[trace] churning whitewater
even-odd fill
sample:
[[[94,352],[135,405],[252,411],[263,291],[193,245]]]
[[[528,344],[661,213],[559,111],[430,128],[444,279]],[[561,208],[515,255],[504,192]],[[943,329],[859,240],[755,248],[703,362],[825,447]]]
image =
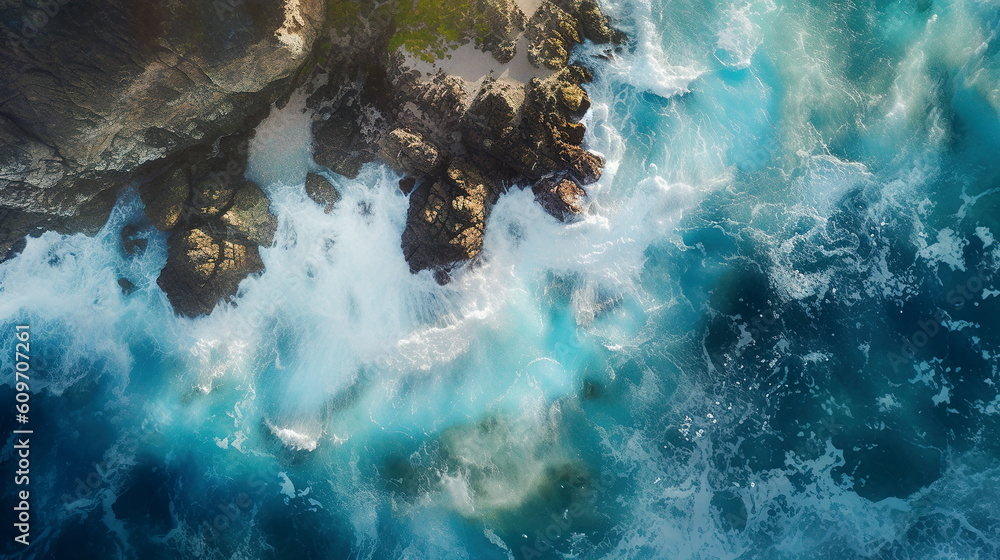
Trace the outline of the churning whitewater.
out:
[[[487,222],[483,253],[441,287],[429,271],[411,275],[400,245],[408,204],[395,172],[369,163],[353,181],[314,166],[304,99],[273,110],[252,139],[248,177],[264,187],[279,222],[274,244],[260,252],[267,271],[244,281],[234,302],[196,320],[176,316],[155,280],[166,261],[166,237],[148,225],[146,252],[126,259],[118,242],[123,226],[144,220],[140,196],[127,190],[104,229],[94,237],[45,233],[0,267],[0,340],[9,348],[15,324],[30,319],[34,340],[39,475],[34,479],[43,557],[73,558],[75,543],[88,542],[93,557],[198,558],[996,558],[1000,553],[1000,396],[997,264],[1000,257],[1000,5],[983,1],[721,2],[625,0],[602,4],[631,37],[628,48],[610,59],[589,43],[573,54],[594,69],[585,147],[608,158],[603,178],[588,188],[590,206],[579,221],[563,225],[536,204],[529,189],[503,194]],[[329,215],[305,195],[306,172],[322,172],[343,195]],[[117,283],[124,276],[136,286],[126,297]]]

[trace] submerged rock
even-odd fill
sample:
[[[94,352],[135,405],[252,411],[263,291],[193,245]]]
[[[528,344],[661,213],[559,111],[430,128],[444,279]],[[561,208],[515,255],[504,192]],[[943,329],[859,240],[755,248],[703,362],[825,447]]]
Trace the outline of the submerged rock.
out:
[[[119,286],[122,291],[123,295],[130,296],[135,291],[137,287],[133,282],[128,279],[123,277],[124,278],[119,278],[118,283]]]
[[[122,243],[122,247],[126,255],[131,256],[144,252],[148,245],[148,240],[139,236],[137,227],[131,223],[123,227],[120,235]]]

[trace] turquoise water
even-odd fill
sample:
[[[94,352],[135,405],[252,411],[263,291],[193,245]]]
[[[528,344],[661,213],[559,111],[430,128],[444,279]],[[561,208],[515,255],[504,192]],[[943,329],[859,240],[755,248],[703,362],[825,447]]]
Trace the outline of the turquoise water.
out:
[[[595,70],[587,144],[610,161],[584,220],[567,226],[554,221],[523,190],[503,196],[490,218],[483,257],[442,288],[428,274],[410,275],[399,245],[408,203],[388,169],[369,164],[355,181],[331,175],[344,197],[330,216],[306,198],[302,184],[308,163],[308,119],[294,101],[263,123],[252,148],[251,177],[265,186],[280,224],[275,245],[263,251],[267,273],[244,282],[235,304],[196,320],[175,318],[154,280],[165,261],[165,237],[146,225],[149,248],[136,258],[122,254],[118,232],[143,216],[139,197],[126,191],[108,225],[94,238],[45,233],[0,268],[0,340],[12,348],[14,325],[30,321],[33,339],[33,475],[36,545],[3,550],[22,558],[993,558],[1000,556],[998,337],[998,197],[1000,186],[1000,5],[994,2],[620,2],[606,5],[634,40],[627,50],[607,60],[594,45],[576,53]],[[139,288],[126,298],[116,283],[124,275]],[[5,381],[0,399],[13,403],[13,386]],[[14,464],[6,446],[1,459],[5,472]]]

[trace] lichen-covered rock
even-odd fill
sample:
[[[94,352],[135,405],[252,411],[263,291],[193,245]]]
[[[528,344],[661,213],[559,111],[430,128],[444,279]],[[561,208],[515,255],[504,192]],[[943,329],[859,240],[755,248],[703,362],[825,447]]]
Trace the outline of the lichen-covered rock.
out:
[[[398,172],[416,175],[427,175],[435,171],[440,163],[439,150],[433,145],[425,140],[422,134],[407,129],[397,128],[390,132],[382,141],[380,155],[385,162]]]
[[[541,181],[532,189],[537,202],[549,213],[561,221],[569,221],[584,211],[587,192],[579,185],[570,179],[562,179]]]
[[[315,202],[324,208],[324,213],[330,213],[341,197],[340,193],[337,190],[325,177],[312,173],[308,173],[306,179],[305,188],[307,196]]]
[[[226,238],[207,225],[176,233],[169,238],[167,263],[156,282],[166,294],[175,311],[191,317],[211,313],[217,303],[235,296],[241,281],[251,274],[261,272],[264,268],[257,245],[252,243],[246,244]]]
[[[457,262],[469,260],[481,252],[483,234],[489,209],[496,196],[495,188],[470,161],[458,159],[451,163],[444,175],[429,185],[425,185],[411,194],[407,223],[402,240],[404,256],[413,272],[428,269],[445,270]]]

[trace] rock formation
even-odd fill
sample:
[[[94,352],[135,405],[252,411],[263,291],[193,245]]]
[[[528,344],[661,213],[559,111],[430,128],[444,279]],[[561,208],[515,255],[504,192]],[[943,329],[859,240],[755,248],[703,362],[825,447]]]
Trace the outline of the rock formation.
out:
[[[486,76],[475,83],[440,66],[436,73],[418,70],[426,49],[442,48],[440,44],[428,45],[415,30],[420,26],[408,17],[401,18],[411,28],[390,30],[389,53],[384,62],[354,66],[364,79],[368,93],[351,97],[351,93],[313,95],[313,106],[323,107],[316,97],[346,98],[357,118],[352,121],[344,109],[321,110],[313,129],[317,163],[331,168],[353,158],[355,173],[361,162],[377,157],[405,176],[400,188],[410,194],[410,210],[401,245],[412,271],[431,269],[442,273],[480,253],[485,225],[492,205],[506,188],[542,185],[536,192],[543,207],[562,221],[585,209],[583,186],[599,180],[604,163],[601,157],[582,148],[585,130],[579,121],[591,104],[583,86],[593,78],[585,68],[568,64],[571,48],[587,39],[600,43],[620,44],[624,39],[592,0],[544,0],[536,12],[527,17],[512,0],[485,0],[469,4],[464,42],[490,52],[499,63],[514,62],[519,37],[523,34],[527,61],[539,68],[538,76],[526,83],[507,77]],[[366,28],[379,19],[373,13]],[[495,75],[502,75],[504,66],[499,65]],[[344,146],[360,146],[349,153]]]
[[[96,0],[87,2],[51,3],[44,10],[28,4],[4,7],[3,54],[0,58],[0,208],[0,257],[15,253],[24,235],[40,228],[93,234],[104,224],[121,188],[139,184],[151,220],[160,230],[177,232],[170,245],[177,248],[204,238],[193,233],[198,226],[227,248],[230,234],[242,234],[247,256],[230,260],[233,278],[260,269],[255,263],[256,243],[267,238],[267,220],[258,193],[245,192],[236,200],[224,200],[229,193],[218,193],[218,204],[234,204],[228,217],[185,207],[205,178],[191,175],[220,171],[192,161],[211,154],[218,138],[252,130],[272,104],[291,93],[322,29],[327,8],[323,0],[290,0],[286,3],[254,0],[171,2]],[[172,282],[192,260],[173,261],[174,250],[160,283],[182,313],[207,312],[216,301],[235,292],[229,284],[204,284],[196,297],[176,292],[191,282]],[[246,155],[231,164],[242,170]],[[186,307],[188,300],[204,303]]]
[[[301,88],[313,113],[314,157],[317,164],[351,178],[365,162],[381,159],[405,176],[399,187],[410,195],[410,208],[402,245],[411,270],[434,269],[442,280],[451,267],[478,255],[490,208],[505,188],[533,186],[542,205],[561,220],[583,209],[583,186],[598,179],[604,162],[581,147],[584,131],[578,121],[590,104],[584,88],[590,72],[567,63],[573,46],[586,39],[615,44],[624,39],[592,0],[544,0],[536,13],[524,14],[514,0],[465,0],[422,11],[407,1],[286,0],[195,0],[187,3],[113,0],[94,0],[85,4],[59,3],[41,19],[31,6],[0,6],[5,55],[0,60],[0,220],[0,260],[18,252],[26,236],[48,230],[94,234],[105,222],[122,187],[137,188],[152,226],[169,233],[168,260],[158,281],[177,311],[190,316],[210,312],[218,302],[234,295],[242,278],[263,269],[258,247],[272,244],[276,223],[262,189],[244,178],[247,139],[272,105],[283,103],[295,88]],[[418,70],[416,64],[438,63],[461,45],[489,52],[497,64],[516,63],[519,55],[541,69],[528,83],[504,77],[470,81],[464,76]],[[309,175],[306,193],[330,212],[340,195],[319,175]]]

